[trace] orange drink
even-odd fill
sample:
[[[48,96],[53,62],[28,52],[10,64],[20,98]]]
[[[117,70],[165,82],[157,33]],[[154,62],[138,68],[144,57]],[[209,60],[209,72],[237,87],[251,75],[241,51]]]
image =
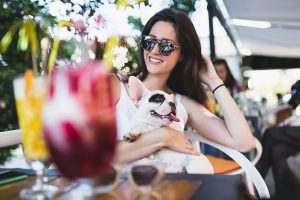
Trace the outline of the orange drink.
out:
[[[20,197],[24,199],[48,199],[52,198],[55,193],[57,193],[58,187],[45,183],[43,177],[45,174],[45,164],[49,162],[49,156],[43,134],[42,129],[42,116],[43,106],[46,94],[46,85],[44,77],[34,77],[31,71],[27,71],[23,77],[16,78],[13,82],[19,125],[21,129],[23,150],[27,161],[31,166],[36,173],[37,177],[36,182],[32,187],[24,189],[20,191]]]
[[[16,102],[19,124],[22,131],[22,139],[23,149],[27,160],[48,160],[48,154],[44,139],[42,133],[42,112],[45,96],[45,85],[44,81],[42,77],[34,77],[31,72],[27,71],[25,74],[24,78],[18,78],[14,80],[14,85]]]

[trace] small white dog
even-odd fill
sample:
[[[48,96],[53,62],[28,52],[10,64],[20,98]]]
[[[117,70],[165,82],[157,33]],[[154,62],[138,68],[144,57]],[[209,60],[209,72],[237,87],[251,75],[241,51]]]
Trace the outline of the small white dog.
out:
[[[129,92],[132,100],[138,108],[136,112],[129,122],[129,129],[123,137],[124,140],[128,142],[134,142],[139,135],[154,129],[169,125],[173,122],[179,122],[179,120],[176,116],[176,110],[175,99],[173,94],[170,95],[164,92],[159,90],[153,91],[148,90],[140,80],[132,76],[131,76],[128,83],[129,87]],[[136,162],[141,162],[145,161],[147,163],[151,162],[163,164],[166,172],[172,173],[183,172],[185,168],[188,173],[202,173],[201,169],[201,160],[199,156],[196,156],[177,152],[164,148],[150,156]]]
[[[176,110],[174,98],[173,94],[170,95],[160,90],[152,91],[148,90],[140,80],[133,76],[130,76],[128,84],[129,86],[129,91],[131,99],[138,108],[135,114],[131,119],[129,123],[129,129],[127,133],[123,137],[124,140],[128,142],[134,142],[139,135],[148,131],[164,126],[168,126],[173,121],[179,122],[179,120],[176,116]]]

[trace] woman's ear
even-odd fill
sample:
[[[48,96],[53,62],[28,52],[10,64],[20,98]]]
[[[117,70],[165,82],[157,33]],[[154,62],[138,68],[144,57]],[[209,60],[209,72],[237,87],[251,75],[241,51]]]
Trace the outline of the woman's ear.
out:
[[[137,105],[140,100],[145,96],[147,95],[149,91],[144,85],[142,81],[141,81],[137,78],[133,76],[130,76],[128,81],[129,93],[130,96],[133,102]]]

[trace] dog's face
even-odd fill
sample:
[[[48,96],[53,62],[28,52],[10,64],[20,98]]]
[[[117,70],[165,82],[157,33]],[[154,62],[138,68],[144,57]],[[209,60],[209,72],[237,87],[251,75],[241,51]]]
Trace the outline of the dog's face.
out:
[[[167,125],[171,123],[173,121],[179,121],[176,117],[176,109],[175,105],[174,96],[173,94],[170,95],[162,91],[153,91],[146,95],[147,96],[142,99],[142,102],[140,102],[139,109],[143,109],[145,112],[146,116],[148,120],[154,123],[159,123],[163,125]]]
[[[173,121],[177,122],[180,120],[176,116],[176,110],[175,99],[173,94],[170,95],[160,90],[152,91],[148,90],[143,84],[140,80],[134,77],[129,77],[129,89],[130,95],[133,101],[138,107],[139,109],[147,119],[148,122],[164,125],[168,125]]]

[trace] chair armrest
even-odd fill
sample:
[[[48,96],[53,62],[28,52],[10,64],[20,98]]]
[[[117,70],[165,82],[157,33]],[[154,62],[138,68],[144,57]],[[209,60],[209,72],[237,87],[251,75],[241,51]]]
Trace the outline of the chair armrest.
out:
[[[257,138],[254,138],[255,143],[256,151],[255,157],[249,162],[253,163],[251,164],[255,166],[256,164],[259,160],[262,154],[262,146],[260,142]],[[241,168],[236,170],[235,170],[231,172],[229,172],[226,174],[232,175],[239,174],[245,171],[243,168]]]
[[[260,174],[251,162],[242,154],[236,150],[229,148],[211,141],[205,138],[194,132],[189,131],[185,131],[186,135],[189,139],[196,141],[202,142],[210,145],[222,151],[229,156],[240,165],[241,168],[245,171],[246,175],[250,178],[254,185],[257,190],[258,193],[261,198],[270,198],[270,194],[268,189],[263,179]]]

